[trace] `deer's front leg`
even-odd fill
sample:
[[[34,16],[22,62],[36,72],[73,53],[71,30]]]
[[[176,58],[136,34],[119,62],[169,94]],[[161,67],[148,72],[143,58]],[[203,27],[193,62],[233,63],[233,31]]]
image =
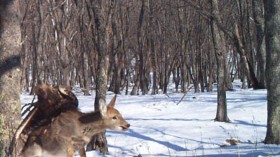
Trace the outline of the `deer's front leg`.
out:
[[[72,146],[73,146],[75,150],[79,150],[79,153],[80,157],[86,157],[86,154],[84,146],[85,146],[85,142],[82,138],[76,137],[72,137]]]
[[[80,157],[86,157],[86,153],[84,147],[83,147],[79,149],[79,153]]]
[[[73,157],[75,152],[74,146],[72,145],[68,147],[67,152],[67,157]]]

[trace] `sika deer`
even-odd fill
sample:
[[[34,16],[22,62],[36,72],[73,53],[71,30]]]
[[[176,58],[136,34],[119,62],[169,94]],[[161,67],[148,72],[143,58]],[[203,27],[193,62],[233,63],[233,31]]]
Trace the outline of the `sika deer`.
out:
[[[100,101],[100,107],[99,111],[88,113],[83,113],[77,110],[71,110],[61,113],[58,117],[54,118],[51,124],[40,128],[32,132],[29,137],[28,141],[25,146],[21,154],[21,157],[73,157],[75,150],[83,148],[90,140],[93,135],[103,132],[106,129],[116,130],[120,131],[124,131],[128,129],[130,125],[123,118],[119,111],[114,108],[116,97],[114,97],[111,101],[107,107],[104,102],[105,101]],[[85,156],[85,154],[83,155],[80,156]]]

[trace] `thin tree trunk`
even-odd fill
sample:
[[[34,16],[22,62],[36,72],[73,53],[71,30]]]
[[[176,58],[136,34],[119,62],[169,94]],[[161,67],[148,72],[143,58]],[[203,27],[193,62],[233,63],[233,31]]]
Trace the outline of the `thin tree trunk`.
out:
[[[35,29],[35,25],[33,22],[32,27],[32,47],[33,55],[32,62],[33,60],[32,69],[32,81],[30,95],[33,95],[34,93],[34,89],[39,80],[38,79],[38,55],[36,37],[35,32],[36,34]]]
[[[151,62],[153,74],[152,83],[152,90],[151,94],[154,95],[154,94],[158,94],[158,76],[157,57],[156,52],[154,46],[154,41],[155,40],[151,39]]]
[[[265,58],[265,47],[264,32],[264,28],[263,5],[263,0],[252,0],[253,14],[254,19],[255,23],[256,33],[256,39],[257,41],[256,46],[256,50],[257,68],[257,76],[259,81],[259,85],[262,87],[264,87],[266,86],[265,79],[265,67],[266,63]]]
[[[142,0],[141,3],[141,7],[139,16],[138,20],[137,29],[137,37],[138,49],[136,55],[136,67],[135,65],[136,70],[135,79],[135,83],[131,92],[131,95],[136,95],[138,92],[139,88],[142,84],[142,75],[144,75],[144,70],[143,72],[144,67],[143,54],[143,40],[144,40],[142,36],[143,25],[145,12],[146,12],[145,5],[145,0]],[[144,92],[146,91],[141,91]]]
[[[223,37],[224,37],[218,29],[218,27],[215,20],[211,20],[212,30],[213,43],[215,51],[216,60],[217,66],[217,78],[218,92],[217,98],[218,96],[217,104],[218,102],[217,108],[217,112],[215,120],[218,121],[225,122],[229,122],[229,119],[227,115],[227,104],[226,99],[225,78],[225,67],[226,69],[225,62],[225,48],[224,41]],[[217,0],[211,0],[213,13],[218,20],[220,19],[219,17],[218,2]]]
[[[257,89],[264,88],[260,86],[258,81],[256,77],[255,76],[254,70],[252,66],[249,61],[249,60],[246,55],[245,49],[241,40],[240,33],[239,35],[239,30],[237,25],[235,25],[235,31],[234,36],[235,40],[235,44],[238,50],[239,54],[241,58],[241,64],[243,64],[245,72],[246,75],[250,82],[251,82],[254,89]]]

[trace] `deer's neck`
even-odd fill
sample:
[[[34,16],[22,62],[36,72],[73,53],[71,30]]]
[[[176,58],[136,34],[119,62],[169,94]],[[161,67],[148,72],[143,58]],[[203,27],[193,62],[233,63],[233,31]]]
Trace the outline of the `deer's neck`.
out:
[[[105,127],[104,120],[102,117],[100,112],[90,112],[92,113],[87,113],[83,115],[79,118],[79,120],[81,123],[83,127],[82,133],[86,136],[90,137],[94,135],[102,132],[105,131]]]

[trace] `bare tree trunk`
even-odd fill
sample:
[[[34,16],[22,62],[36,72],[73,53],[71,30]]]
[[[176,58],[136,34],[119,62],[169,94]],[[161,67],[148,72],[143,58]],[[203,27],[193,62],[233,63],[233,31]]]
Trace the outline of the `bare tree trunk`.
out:
[[[238,50],[239,54],[241,58],[241,64],[243,64],[245,72],[245,73],[247,76],[247,77],[251,83],[254,89],[259,89],[264,87],[260,87],[259,83],[256,77],[255,76],[254,70],[252,66],[249,61],[248,57],[246,56],[246,52],[240,36],[238,27],[239,26],[235,25],[235,31],[234,36],[233,34],[235,40],[235,44]]]
[[[280,96],[279,98],[280,92],[280,53],[279,41],[280,39],[280,1],[276,0],[264,0],[265,12],[265,21],[266,37],[265,37],[267,57],[266,71],[267,87],[267,93],[268,91],[267,98],[268,102],[267,107],[268,111],[267,120],[267,130],[265,140],[265,144],[280,144],[280,133],[279,135],[280,129]]]
[[[114,0],[110,1],[108,15],[107,19],[108,21],[105,20],[105,8],[106,2],[102,1],[103,0],[99,0],[95,3],[91,5],[94,13],[97,36],[97,40],[95,42],[97,47],[98,59],[96,83],[96,94],[94,106],[95,106],[95,110],[99,110],[99,101],[102,100],[106,101],[107,86],[109,61],[110,41],[109,42],[110,37],[110,33],[111,25],[112,10],[110,9],[114,9],[115,4]],[[102,153],[107,154],[108,154],[108,147],[106,137],[104,132],[93,137],[92,141],[88,145],[87,150],[94,149],[98,148]],[[94,144],[92,148],[92,146],[93,142]]]
[[[88,64],[88,53],[85,52],[85,50],[81,50],[83,51],[82,54],[82,62],[83,60],[82,64],[83,80],[83,89],[84,87],[83,91],[85,96],[86,96],[90,95],[89,90],[89,80],[88,69],[89,71]]]
[[[158,94],[158,70],[157,57],[154,46],[154,41],[155,40],[151,39],[151,62],[153,74],[152,83],[152,90],[151,94],[154,95],[154,94]]]
[[[265,48],[264,29],[264,24],[263,5],[263,0],[252,0],[253,14],[254,19],[255,23],[256,33],[256,39],[257,41],[256,46],[256,50],[257,68],[257,75],[259,82],[260,87],[264,87],[266,86],[265,79],[265,67],[266,63],[265,52]]]
[[[215,69],[214,71],[215,64],[214,60],[215,60],[213,48],[210,47],[210,44],[211,40],[208,41],[209,43],[208,47],[209,51],[207,54],[208,62],[207,60],[208,64],[207,62],[208,66],[207,64],[208,69],[208,73],[207,78],[208,76],[207,87],[207,92],[212,92],[213,90],[214,74]],[[211,36],[211,34],[208,35]]]
[[[218,93],[218,98],[217,102],[218,102],[217,108],[217,112],[215,120],[218,121],[225,122],[229,122],[229,119],[227,115],[227,105],[226,98],[225,79],[226,79],[225,74],[225,67],[226,69],[225,63],[226,55],[225,57],[226,52],[225,51],[224,38],[223,34],[219,31],[216,22],[217,21],[211,20],[212,30],[213,43],[214,45],[216,59],[217,65],[217,77]],[[212,10],[213,13],[218,20],[221,18],[219,18],[218,1],[216,0],[211,0]]]
[[[0,141],[0,156],[2,157],[15,156],[15,150],[13,150],[14,144],[12,140],[16,129],[20,121],[20,95],[21,91],[20,82],[20,46],[21,35],[19,17],[19,0],[4,0],[0,2],[0,67],[0,130],[1,134]]]
[[[37,44],[36,40],[37,40],[35,32],[35,23],[33,23],[32,26],[32,50],[33,54],[32,57],[33,55],[32,62],[33,60],[32,67],[32,81],[30,95],[33,95],[34,93],[34,89],[39,80],[38,79],[38,57]]]
[[[132,95],[136,95],[138,92],[139,88],[142,84],[142,78],[144,74],[143,69],[144,69],[143,53],[143,44],[144,40],[142,34],[143,29],[144,17],[146,11],[145,0],[142,0],[141,3],[141,7],[139,16],[137,26],[137,44],[138,42],[136,56],[135,55],[136,60],[136,70],[135,79],[135,83],[132,90],[130,94]],[[142,93],[144,92],[143,90]]]

